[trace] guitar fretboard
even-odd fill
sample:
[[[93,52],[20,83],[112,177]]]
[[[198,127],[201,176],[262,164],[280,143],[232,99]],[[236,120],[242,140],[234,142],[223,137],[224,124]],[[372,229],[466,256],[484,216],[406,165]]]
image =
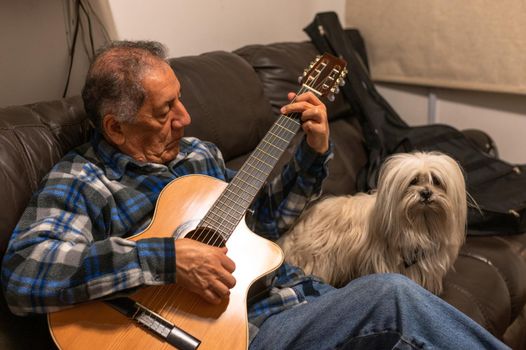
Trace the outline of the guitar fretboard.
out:
[[[264,137],[245,163],[203,219],[199,226],[213,229],[226,241],[230,236],[244,215],[246,211],[272,171],[280,158],[300,128],[300,121],[293,115],[281,115]],[[220,245],[219,242],[204,242],[213,245]]]
[[[227,241],[241,220],[257,194],[292,140],[300,129],[299,113],[293,113],[289,115],[281,115],[268,132],[233,179],[213,205],[192,235],[193,238],[210,245],[221,246]],[[327,54],[318,57],[305,72],[300,90],[297,95],[310,91],[319,96],[326,94],[330,91],[336,91],[333,86],[342,82],[341,78],[346,74],[346,63],[342,60]]]

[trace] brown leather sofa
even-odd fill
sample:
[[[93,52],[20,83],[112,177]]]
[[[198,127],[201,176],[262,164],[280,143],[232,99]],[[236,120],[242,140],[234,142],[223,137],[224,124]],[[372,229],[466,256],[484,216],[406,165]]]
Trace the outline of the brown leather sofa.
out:
[[[216,143],[223,152],[230,168],[238,168],[265,133],[274,120],[280,106],[286,103],[286,92],[298,90],[297,78],[317,52],[310,42],[247,46],[234,52],[211,52],[198,56],[172,59],[170,62],[182,84],[183,100],[193,119],[186,133]],[[36,189],[41,178],[61,156],[71,148],[88,140],[91,129],[79,97],[10,107],[0,109],[0,250],[0,258],[4,253],[11,233],[32,192]],[[469,237],[454,267],[445,278],[445,290],[441,297],[516,349],[526,348],[526,324],[523,311],[526,301],[526,234],[508,236]],[[334,103],[329,104],[331,135],[334,144],[335,158],[330,165],[330,175],[324,186],[325,193],[334,195],[354,193],[357,173],[367,160],[361,131],[356,118],[340,95]],[[21,318],[12,315],[0,296],[0,349],[46,349],[55,347],[48,333],[44,315]]]

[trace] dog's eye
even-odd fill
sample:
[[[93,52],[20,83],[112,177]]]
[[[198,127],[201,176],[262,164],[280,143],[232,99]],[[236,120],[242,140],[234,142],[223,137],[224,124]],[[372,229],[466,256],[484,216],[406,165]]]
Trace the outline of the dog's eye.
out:
[[[410,186],[414,186],[418,184],[418,178],[416,177],[412,179],[410,183]]]
[[[433,175],[432,176],[432,181],[435,186],[441,186],[441,182],[439,178],[437,176]]]

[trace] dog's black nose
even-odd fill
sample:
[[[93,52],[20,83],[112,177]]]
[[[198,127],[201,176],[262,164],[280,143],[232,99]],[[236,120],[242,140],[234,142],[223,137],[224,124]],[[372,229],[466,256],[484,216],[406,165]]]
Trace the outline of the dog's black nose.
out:
[[[432,192],[428,189],[423,189],[420,193],[421,198],[425,201],[429,200],[430,196],[431,198]]]

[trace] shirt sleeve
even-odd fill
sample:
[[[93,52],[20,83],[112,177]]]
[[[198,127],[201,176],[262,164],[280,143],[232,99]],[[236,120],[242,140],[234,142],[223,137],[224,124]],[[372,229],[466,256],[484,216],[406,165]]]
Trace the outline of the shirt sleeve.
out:
[[[280,235],[290,228],[309,202],[319,197],[322,191],[322,183],[328,174],[328,161],[333,158],[332,149],[332,144],[327,152],[321,155],[312,150],[303,139],[294,156],[284,168],[281,174],[265,185],[253,205],[251,214],[247,221],[252,230],[265,237],[272,240],[278,239]]]
[[[116,292],[129,291],[141,285],[153,285],[173,282],[175,278],[175,246],[172,238],[151,238],[134,241],[119,237],[104,236],[100,229],[105,216],[111,215],[111,211],[100,209],[107,207],[107,199],[99,183],[65,174],[51,173],[41,190],[34,195],[15,230],[3,260],[1,277],[6,300],[12,312],[19,315],[52,312],[71,304],[103,297]]]

